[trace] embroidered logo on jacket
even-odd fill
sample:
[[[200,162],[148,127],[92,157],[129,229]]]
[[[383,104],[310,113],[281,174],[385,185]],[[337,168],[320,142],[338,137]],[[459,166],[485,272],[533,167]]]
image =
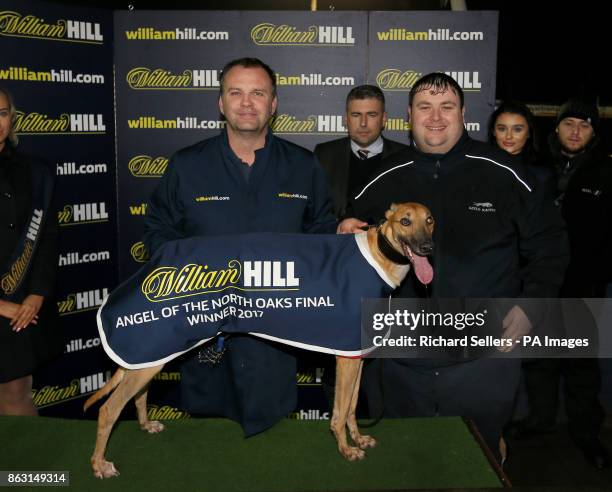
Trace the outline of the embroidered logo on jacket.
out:
[[[580,190],[584,193],[590,194],[596,197],[600,196],[603,193],[602,190],[593,190],[589,188],[583,188]]]
[[[227,196],[223,196],[216,195],[212,196],[201,196],[195,197],[195,201],[198,202],[219,201],[229,201],[231,197]]]
[[[494,206],[491,202],[473,202],[473,204],[467,208],[471,211],[483,212],[485,213],[496,212],[496,210]]]
[[[290,193],[282,192],[277,195],[280,198],[296,199],[307,200],[309,196],[301,194],[297,193]]]

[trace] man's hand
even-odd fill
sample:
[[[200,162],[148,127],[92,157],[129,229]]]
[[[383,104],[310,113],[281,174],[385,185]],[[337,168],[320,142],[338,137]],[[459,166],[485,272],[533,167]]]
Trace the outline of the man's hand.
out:
[[[504,352],[509,352],[513,350],[516,344],[516,341],[520,339],[525,335],[531,332],[533,327],[532,324],[525,313],[522,308],[516,305],[510,309],[506,315],[502,323],[504,331],[501,338],[512,339],[512,346],[506,347],[498,347],[499,351]]]
[[[368,225],[367,223],[355,218],[349,218],[342,220],[339,224],[337,228],[337,234],[347,234],[354,233],[363,232],[362,227],[366,227]]]
[[[38,318],[38,313],[43,304],[44,298],[43,296],[31,294],[25,298],[16,313],[12,318],[11,324],[13,331],[18,332],[27,327],[31,323],[36,325]]]

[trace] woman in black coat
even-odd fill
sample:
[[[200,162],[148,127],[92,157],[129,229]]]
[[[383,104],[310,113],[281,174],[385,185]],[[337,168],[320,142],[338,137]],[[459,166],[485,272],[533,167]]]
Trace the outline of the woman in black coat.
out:
[[[43,164],[16,151],[17,139],[12,127],[16,112],[9,93],[0,86],[0,414],[11,415],[36,415],[37,411],[32,402],[32,375],[36,367],[58,353],[64,343],[57,333],[53,333],[53,324],[48,321],[53,319],[55,303],[49,300],[55,286],[57,222],[51,211],[51,199],[53,180],[51,172]]]
[[[539,185],[545,187],[547,195],[554,200],[556,193],[556,179],[554,171],[551,167],[541,164],[539,156],[534,116],[527,106],[523,102],[509,100],[502,103],[492,114],[489,120],[488,131],[488,142],[493,145],[505,151],[512,156],[514,160],[527,167],[529,171],[536,179]]]

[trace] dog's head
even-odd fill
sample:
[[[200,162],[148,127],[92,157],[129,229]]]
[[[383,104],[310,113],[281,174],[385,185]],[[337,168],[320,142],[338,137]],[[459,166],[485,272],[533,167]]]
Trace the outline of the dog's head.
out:
[[[410,261],[417,277],[422,284],[429,284],[433,278],[433,270],[426,257],[433,252],[433,243],[434,219],[428,208],[421,204],[409,202],[408,203],[392,204],[385,214],[386,221],[382,227],[382,232],[390,241],[393,247]]]

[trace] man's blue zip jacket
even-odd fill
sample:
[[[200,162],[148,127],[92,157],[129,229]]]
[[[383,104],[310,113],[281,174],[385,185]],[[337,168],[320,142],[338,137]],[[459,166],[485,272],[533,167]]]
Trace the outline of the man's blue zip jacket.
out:
[[[167,170],[149,201],[145,223],[144,242],[152,255],[166,241],[196,236],[222,235],[255,232],[334,233],[336,226],[324,173],[310,151],[276,137],[269,130],[264,148],[258,150],[247,181],[241,169],[242,163],[229,147],[227,134],[224,130],[219,136],[211,138],[179,151],[171,159]],[[296,364],[294,356],[269,343],[244,335],[234,335],[227,340],[227,351],[218,367],[210,368],[191,357],[183,364],[181,382],[183,406],[192,413],[222,416],[241,422],[247,436],[264,430],[293,411],[297,402],[296,379]]]
[[[353,215],[366,221],[376,221],[384,216],[387,201],[416,201],[426,205],[436,219],[433,264],[436,274],[434,281],[428,286],[428,295],[441,298],[464,297],[480,298],[499,297],[557,297],[568,258],[568,243],[563,220],[543,188],[537,184],[524,165],[509,158],[506,153],[470,138],[466,131],[452,149],[444,155],[422,153],[414,147],[396,154],[381,172],[351,201]],[[402,297],[420,297],[424,290],[408,277],[397,293]]]

